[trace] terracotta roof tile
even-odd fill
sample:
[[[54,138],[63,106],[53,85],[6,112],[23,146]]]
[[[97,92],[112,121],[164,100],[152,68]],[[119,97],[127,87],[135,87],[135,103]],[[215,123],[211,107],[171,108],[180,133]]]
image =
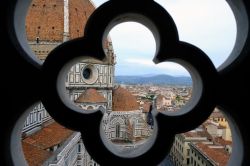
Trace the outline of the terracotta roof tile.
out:
[[[184,133],[183,134],[187,137],[205,137],[209,140],[213,139],[212,138],[212,136],[205,130],[201,130],[203,131],[191,131]]]
[[[214,137],[214,142],[221,145],[225,146],[226,145],[232,145],[232,141],[227,141],[220,137],[216,137],[215,139]]]
[[[80,95],[76,101],[74,102],[79,103],[96,103],[107,102],[107,100],[100,94],[95,90],[95,89],[92,88],[88,89]]]
[[[27,143],[23,141],[22,142],[22,146],[25,158],[29,166],[41,166],[52,154],[52,153],[42,149],[34,145]]]
[[[200,136],[196,133],[198,132],[187,132],[182,134],[185,136],[188,137],[196,137]]]
[[[212,140],[214,138],[205,130],[201,131],[198,131],[198,135],[202,137],[206,137],[208,140]]]
[[[217,163],[219,163],[220,166],[226,166],[230,156],[229,155],[224,149],[220,148],[212,148],[207,145],[206,145],[202,143],[197,143],[195,146],[207,156],[213,160]]]
[[[132,95],[129,91],[121,87],[116,88],[118,89],[113,90],[113,96],[112,107],[113,111],[130,111],[139,110],[139,103],[137,103],[136,97]]]
[[[52,147],[61,143],[67,139],[67,138],[74,132],[70,130],[58,124],[58,123],[55,122],[51,124],[38,131],[38,132],[24,139],[23,142],[33,145],[41,149],[46,149]]]

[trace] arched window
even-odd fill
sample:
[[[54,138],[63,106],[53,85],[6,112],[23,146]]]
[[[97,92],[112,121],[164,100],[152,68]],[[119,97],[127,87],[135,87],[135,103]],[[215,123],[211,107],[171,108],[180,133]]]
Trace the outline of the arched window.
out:
[[[120,136],[120,124],[116,124],[116,138],[119,138]]]

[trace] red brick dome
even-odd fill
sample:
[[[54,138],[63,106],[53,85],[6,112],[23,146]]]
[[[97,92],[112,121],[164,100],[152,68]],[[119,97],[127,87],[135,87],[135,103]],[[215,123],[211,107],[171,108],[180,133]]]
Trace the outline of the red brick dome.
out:
[[[47,54],[59,44],[65,41],[83,36],[86,23],[90,15],[94,12],[95,8],[91,0],[68,0],[68,7],[64,4],[64,0],[32,0],[26,18],[26,33],[29,44],[38,43],[32,47],[33,50],[38,57],[40,59],[44,60],[47,56]],[[108,38],[104,43],[105,53],[109,56],[104,63],[114,64],[115,63],[113,47],[112,46],[111,39]],[[39,46],[40,41],[42,43]],[[67,22],[64,21],[67,20]]]
[[[121,87],[116,88],[118,89],[113,90],[112,109],[114,111],[130,111],[139,110],[139,103],[137,103],[135,96],[134,96],[127,90]]]
[[[27,37],[28,41],[35,41],[38,37],[40,41],[53,41],[62,42],[64,33],[64,0],[33,0],[28,11],[26,19],[26,29]],[[69,10],[69,39],[76,38],[83,35],[83,33],[87,19],[92,13],[95,9],[94,5],[92,4],[90,0],[69,0],[69,4],[68,8]]]

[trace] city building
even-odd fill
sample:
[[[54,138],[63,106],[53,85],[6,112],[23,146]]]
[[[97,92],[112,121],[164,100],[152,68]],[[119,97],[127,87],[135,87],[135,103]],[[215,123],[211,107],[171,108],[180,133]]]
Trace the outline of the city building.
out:
[[[209,118],[212,122],[217,124],[217,126],[218,126],[222,129],[223,129],[222,133],[222,137],[223,139],[228,141],[232,141],[232,135],[230,127],[228,122],[225,116],[221,111],[216,108],[212,114],[211,114]]]
[[[169,154],[171,159],[176,166],[220,166],[218,165],[226,166],[227,163],[232,152],[232,141],[224,139],[223,134],[226,131],[224,127],[208,119],[207,121],[198,128],[192,131],[186,132],[187,133],[177,134],[175,137],[174,143]]]
[[[168,108],[172,106],[172,101],[171,99],[160,94],[160,95],[157,96],[156,101],[156,106],[157,110],[162,111],[167,111],[171,110]]]
[[[190,150],[191,148],[190,159],[191,157],[190,164],[192,166],[226,166],[228,162],[230,156],[228,152],[225,150],[223,146],[217,145],[211,145],[203,143],[190,143]]]
[[[208,133],[204,130],[203,131],[202,127],[197,129],[186,133],[178,134],[175,137],[175,139],[169,155],[170,155],[171,159],[176,166],[186,166],[190,165],[190,148],[189,144],[192,142],[208,142],[212,139],[211,138]]]

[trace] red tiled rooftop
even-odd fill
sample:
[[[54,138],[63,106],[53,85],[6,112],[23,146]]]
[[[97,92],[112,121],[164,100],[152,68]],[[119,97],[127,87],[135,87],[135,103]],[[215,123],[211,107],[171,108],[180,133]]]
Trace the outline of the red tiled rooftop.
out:
[[[206,135],[201,132],[194,131],[190,131],[182,134],[185,136],[188,137],[206,137]]]
[[[232,141],[227,141],[220,137],[216,137],[215,139],[214,137],[214,142],[221,145],[225,146],[226,145],[232,145]]]
[[[213,160],[221,166],[226,166],[230,156],[229,155],[224,149],[220,148],[210,148],[209,146],[202,143],[197,143],[195,146],[207,156]]]
[[[113,90],[113,96],[112,107],[113,111],[130,111],[139,110],[139,103],[137,103],[136,97],[132,95],[129,91],[121,87],[116,88],[118,89]]]
[[[42,149],[34,145],[32,145],[23,141],[22,142],[22,146],[24,155],[27,162],[29,166],[41,166],[52,154],[52,153]]]
[[[197,132],[187,132],[182,134],[185,136],[188,137],[198,137]]]
[[[74,102],[79,103],[98,103],[107,102],[105,98],[94,89],[93,88],[89,88],[91,89],[88,89],[80,95],[76,101]]]
[[[196,131],[192,132],[194,131],[188,131],[190,132],[182,133],[187,137],[205,137],[209,140],[213,139],[212,138],[212,136],[205,130],[201,131]]]
[[[65,141],[65,140],[74,132],[62,126],[55,122],[53,122],[53,123],[47,126],[40,130],[36,133],[24,139],[23,142],[28,144],[33,145],[41,149],[47,149],[54,146],[59,144]]]

